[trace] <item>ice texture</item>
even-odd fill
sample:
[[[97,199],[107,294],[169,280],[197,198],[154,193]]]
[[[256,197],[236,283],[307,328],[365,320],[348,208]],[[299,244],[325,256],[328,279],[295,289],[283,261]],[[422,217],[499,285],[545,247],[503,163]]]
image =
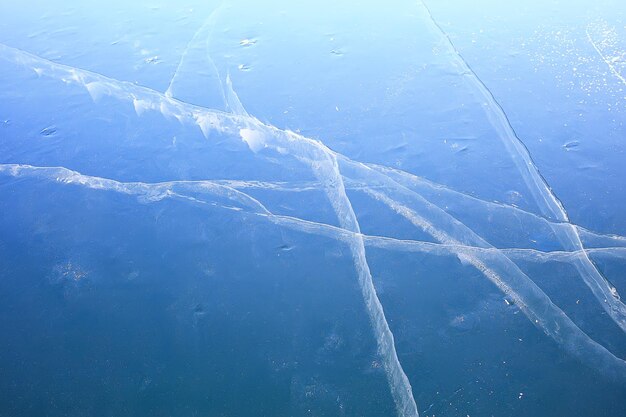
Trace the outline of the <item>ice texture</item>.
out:
[[[466,315],[442,294],[441,299],[453,315],[448,326],[455,331],[473,329],[483,310],[493,314],[493,292],[498,291],[509,311],[504,315],[539,344],[548,340],[563,357],[600,377],[617,390],[626,385],[626,308],[617,289],[624,290],[623,271],[613,265],[626,259],[626,236],[594,230],[573,221],[501,103],[422,0],[410,4],[410,22],[420,24],[422,36],[397,41],[420,44],[412,59],[424,61],[424,80],[413,75],[415,61],[379,98],[378,85],[357,97],[361,84],[352,79],[368,42],[346,33],[323,33],[329,43],[322,58],[308,63],[321,71],[327,66],[337,68],[339,79],[320,77],[319,86],[309,86],[298,76],[303,68],[285,66],[290,60],[280,54],[288,40],[260,33],[265,18],[296,25],[305,13],[278,1],[285,11],[276,15],[254,6],[214,5],[160,80],[162,89],[126,80],[0,43],[3,87],[23,79],[36,89],[30,97],[4,94],[16,106],[54,106],[54,112],[33,112],[29,117],[7,108],[6,138],[0,145],[0,186],[18,194],[18,201],[36,201],[39,193],[61,188],[69,196],[88,200],[85,211],[132,196],[137,203],[122,202],[123,212],[155,210],[154,230],[159,230],[162,215],[189,230],[233,227],[233,234],[255,242],[249,249],[271,264],[264,238],[251,238],[257,228],[272,236],[268,241],[294,239],[297,244],[281,243],[276,251],[277,266],[296,246],[318,248],[329,242],[327,256],[347,261],[360,296],[349,301],[361,307],[376,347],[367,370],[355,358],[355,379],[377,381],[379,367],[397,416],[429,415],[436,401],[420,391],[431,377],[414,363],[428,361],[429,352],[414,344],[422,341],[404,324],[411,312],[396,307],[418,295],[407,293],[402,300],[387,298],[403,280],[389,283],[377,274],[381,256],[391,264],[402,257],[444,264],[484,280],[486,295],[480,311]],[[304,405],[308,398],[323,398],[336,406],[336,414],[354,415],[358,401],[348,395],[350,384],[332,386],[313,371],[301,370],[296,359],[290,366],[292,401]],[[52,268],[50,282],[64,288],[64,299],[70,299],[99,267],[82,265],[81,248],[69,246],[66,258]],[[0,219],[7,234],[59,237],[56,232],[63,229],[61,209],[17,234],[10,225],[19,205],[6,193],[0,200],[8,209]],[[411,127],[411,111],[429,108],[429,103],[414,104],[416,93],[431,81],[451,96],[428,111],[457,122]],[[585,31],[587,41],[618,82],[626,84],[615,43],[606,43],[607,33],[592,24]],[[342,339],[334,329],[314,356],[316,366],[341,349]],[[204,320],[205,310],[199,302],[193,309],[194,326]],[[282,77],[294,95],[281,95],[275,77]],[[193,252],[196,236],[174,235]],[[308,100],[300,91],[316,95],[315,87],[326,94],[322,100]],[[438,283],[437,267],[418,280]],[[28,141],[27,122],[37,127],[38,140]],[[370,22],[377,17],[359,10],[355,21]],[[396,273],[404,278],[418,272],[412,265]],[[213,269],[203,264],[202,273],[214,280]],[[270,284],[271,278],[259,275],[257,285]],[[440,402],[449,402],[463,390],[458,389]],[[231,27],[235,15],[246,24]],[[318,53],[293,49],[296,56]],[[572,290],[560,285],[566,275]],[[345,94],[343,104],[329,102]],[[245,275],[255,275],[253,261]],[[133,280],[141,273],[134,270],[127,275]],[[520,324],[517,311],[531,330]],[[316,34],[319,28],[301,28]],[[10,244],[1,239],[0,249]]]

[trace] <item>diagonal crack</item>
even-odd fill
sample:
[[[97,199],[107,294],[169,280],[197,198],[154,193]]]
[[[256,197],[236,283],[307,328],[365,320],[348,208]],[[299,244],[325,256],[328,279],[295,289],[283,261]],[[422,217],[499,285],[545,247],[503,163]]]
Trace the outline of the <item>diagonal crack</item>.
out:
[[[264,124],[252,117],[238,116],[188,104],[165,96],[161,93],[129,83],[111,79],[98,74],[51,62],[27,53],[0,44],[0,55],[17,63],[29,67],[40,75],[44,74],[51,77],[86,88],[96,99],[98,95],[107,95],[135,103],[136,111],[148,109],[160,112],[164,115],[174,117],[180,121],[198,125],[206,135],[212,130],[242,135],[242,131],[253,133],[260,146],[257,150],[268,147],[278,150],[291,150],[298,158],[315,166],[322,163],[328,163],[329,159],[342,163],[344,167],[362,174],[366,171],[366,178],[371,180],[372,169],[363,164],[358,163],[332,151],[320,142],[302,136],[292,132],[279,129],[271,125]],[[589,347],[600,355],[592,355],[587,359],[601,368],[616,371],[620,366],[612,367],[608,364],[616,358],[604,349],[597,350],[592,341],[579,333],[580,329],[574,326],[566,326],[569,330],[556,340],[566,346],[572,346],[572,338],[579,339],[577,345]],[[332,168],[318,170],[322,177],[329,181],[327,189],[336,197],[336,187],[341,187],[345,195],[342,175]],[[343,204],[338,206],[338,218],[350,221],[348,208],[351,204]],[[356,261],[361,259],[358,250],[353,252],[357,256]],[[397,189],[397,183],[393,181],[393,189]],[[564,313],[556,310],[559,316]],[[582,256],[588,256],[581,250]],[[490,272],[485,268],[485,274]],[[379,173],[383,177],[390,178]]]
[[[507,149],[539,208],[544,215],[569,223],[568,215],[562,203],[556,196],[534,162],[528,149],[513,128],[503,108],[490,90],[460,53],[448,35],[434,18],[428,7],[423,0],[419,0],[418,4],[422,6],[427,17],[441,34],[455,59],[455,63],[461,68],[465,79],[488,104],[483,109],[502,142]],[[585,252],[580,237],[576,228],[570,225],[566,228],[553,228],[554,233],[565,249],[579,250],[582,255],[573,263],[582,279],[605,310],[617,325],[626,333],[626,307],[621,301],[617,290],[600,272]]]

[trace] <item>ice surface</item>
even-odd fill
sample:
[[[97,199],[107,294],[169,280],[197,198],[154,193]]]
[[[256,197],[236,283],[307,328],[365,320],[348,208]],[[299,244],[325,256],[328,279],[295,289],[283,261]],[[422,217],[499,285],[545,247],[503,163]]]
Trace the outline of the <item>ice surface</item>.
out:
[[[69,311],[91,314],[88,306],[73,306],[80,297],[107,297],[114,304],[134,292],[145,271],[132,263],[145,264],[154,276],[159,267],[203,278],[163,277],[151,291],[184,291],[177,302],[160,305],[145,315],[180,315],[207,334],[160,335],[164,341],[227,357],[229,346],[211,338],[214,331],[234,346],[265,346],[256,358],[253,347],[241,352],[247,364],[240,375],[192,376],[203,380],[229,379],[233,384],[219,412],[245,416],[248,410],[238,399],[259,373],[277,396],[262,408],[278,415],[305,415],[313,407],[318,415],[376,415],[394,409],[398,416],[430,415],[455,402],[460,408],[446,414],[525,414],[525,406],[514,406],[506,396],[492,402],[492,392],[515,392],[515,401],[553,391],[535,380],[544,372],[600,382],[603,400],[618,398],[626,383],[626,307],[618,294],[626,290],[621,263],[626,257],[625,232],[592,231],[587,221],[573,221],[532,150],[498,95],[421,1],[401,5],[406,14],[387,11],[380,17],[373,6],[348,11],[344,5],[324,2],[319,11],[277,0],[271,7],[241,4],[201,5],[185,28],[190,37],[176,39],[179,54],[164,60],[156,82],[139,83],[69,60],[31,53],[28,43],[0,43],[2,109],[0,177],[1,230],[2,277],[18,276],[35,252],[43,249],[49,285],[61,289]],[[586,30],[586,39],[617,81],[624,82],[616,33],[591,25]],[[458,357],[497,358],[484,369],[482,360],[448,369],[438,351]],[[123,271],[112,272],[109,285],[104,259],[134,258]],[[503,361],[518,367],[512,378],[495,370]],[[357,27],[375,27],[386,18],[378,36],[363,35]],[[379,389],[382,381],[386,391],[360,404],[359,399]],[[364,343],[363,349],[342,350],[347,340]],[[342,301],[346,303],[346,323],[355,320],[354,330],[340,318]],[[466,342],[482,351],[453,352]],[[570,386],[567,394],[576,399],[585,392]],[[305,347],[319,335],[323,340],[319,348]],[[151,259],[139,261],[143,241]],[[249,330],[250,335],[235,336],[230,327]],[[148,392],[156,374],[139,384]],[[476,388],[454,385],[469,377]],[[232,270],[229,281],[221,281],[219,271]],[[325,303],[332,304],[333,320],[323,312]],[[542,358],[525,373],[519,370],[536,358]],[[12,240],[20,244],[19,256],[12,253]],[[579,144],[570,154],[585,152],[584,141]],[[535,412],[546,414],[537,398]],[[27,85],[32,94],[24,95],[19,86]],[[109,290],[100,295],[88,286]],[[196,352],[199,362],[211,360]],[[311,292],[298,293],[298,284]]]
[[[600,57],[606,64],[612,73],[622,84],[626,85],[626,79],[623,74],[623,68],[626,62],[625,51],[619,47],[615,30],[608,27],[605,22],[599,24],[591,25],[584,30],[588,40]]]

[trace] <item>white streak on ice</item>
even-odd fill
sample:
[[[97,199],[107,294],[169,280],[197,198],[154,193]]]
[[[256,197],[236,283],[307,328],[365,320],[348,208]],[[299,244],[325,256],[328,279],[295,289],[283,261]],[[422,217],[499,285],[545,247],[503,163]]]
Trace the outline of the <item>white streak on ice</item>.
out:
[[[413,210],[397,202],[381,192],[370,190],[369,193],[415,225],[446,245],[458,249],[457,256],[462,263],[472,265],[482,273],[504,293],[508,295],[530,320],[534,324],[581,361],[601,370],[606,374],[618,379],[626,379],[626,361],[614,355],[604,347],[593,340],[578,327],[561,309],[554,305],[548,296],[509,259],[501,251],[494,248],[484,247],[486,243],[463,225],[436,207],[426,203],[426,213],[449,222],[447,227],[458,232],[460,236],[464,236],[475,241],[484,250],[475,250],[478,248],[467,248],[451,235],[437,227]],[[437,216],[437,211],[441,211],[441,216]]]
[[[552,221],[544,217],[504,203],[483,200],[400,170],[373,164],[363,164],[383,174],[399,184],[419,194],[422,190],[434,191],[439,195],[450,196],[456,201],[466,201],[482,208],[486,212],[500,212],[520,220],[524,225],[544,225],[548,227],[567,227],[568,224],[576,228],[583,242],[593,243],[594,241],[609,242],[603,245],[608,246],[614,245],[619,246],[626,245],[626,237],[614,234],[605,234],[593,231],[576,224]],[[321,190],[322,186],[319,182],[279,182],[257,181],[223,180],[216,180],[220,183],[238,189],[260,189],[294,193]],[[378,189],[385,192],[390,191],[390,187],[384,185],[368,184],[363,181],[359,181],[344,177],[344,183],[347,190],[365,191],[367,189]],[[577,253],[583,251],[591,252],[589,248],[585,247],[582,249],[562,252],[566,253]],[[448,212],[447,208],[442,207],[440,202],[438,206]]]
[[[37,167],[13,164],[0,164],[0,172],[16,177],[31,177],[68,184],[73,184],[99,190],[108,190],[137,196],[141,202],[150,203],[169,198],[230,209],[245,210],[249,214],[262,217],[277,225],[305,233],[319,235],[345,242],[351,247],[365,298],[373,322],[378,323],[375,328],[377,334],[382,333],[381,354],[392,347],[393,337],[390,332],[386,334],[384,316],[381,305],[376,305],[377,299],[365,257],[364,245],[383,249],[425,253],[436,255],[456,255],[460,261],[477,268],[516,303],[531,321],[582,361],[594,366],[612,377],[626,378],[626,363],[589,338],[529,279],[504,254],[530,261],[569,261],[578,254],[569,252],[544,252],[526,249],[500,249],[489,247],[475,247],[462,244],[407,207],[403,206],[378,191],[373,194],[417,226],[430,232],[444,243],[436,243],[396,239],[361,234],[349,207],[341,202],[341,197],[335,204],[344,224],[338,227],[292,217],[272,214],[258,200],[215,181],[175,181],[159,183],[125,183],[103,178],[84,175],[61,167]],[[235,206],[221,204],[197,196],[192,198],[185,193],[199,193],[213,195],[230,200]],[[588,251],[622,256],[626,253],[626,248],[602,248]],[[332,174],[329,179],[329,195],[336,198],[342,194],[341,185],[336,186]],[[390,377],[402,379],[404,374],[395,374],[399,368],[390,363]],[[413,405],[400,402],[399,411],[403,410],[411,412]],[[395,385],[396,395],[402,399],[404,385]],[[386,353],[387,360],[398,360],[395,351]]]
[[[249,147],[255,154],[267,146],[265,142],[264,134],[260,131],[247,128],[242,128],[239,132],[242,139]]]
[[[86,88],[87,83],[96,81],[104,84],[106,94],[133,103],[137,100],[141,101],[143,111],[154,110],[185,123],[191,123],[199,126],[207,138],[212,130],[239,136],[241,129],[256,129],[264,134],[265,145],[281,152],[288,151],[301,160],[312,164],[322,182],[328,181],[325,187],[343,225],[356,220],[349,201],[344,201],[339,189],[346,193],[339,172],[329,176],[328,167],[315,169],[316,164],[327,164],[330,156],[346,166],[369,175],[373,170],[329,150],[319,142],[260,122],[255,118],[228,114],[188,104],[165,96],[153,90],[130,83],[117,81],[101,75],[55,63],[0,44],[0,57],[30,68],[38,68],[38,73]],[[538,317],[534,323],[547,324],[546,332],[583,361],[604,370],[616,372],[621,375],[625,375],[623,362],[582,333],[561,310],[554,306],[542,292],[534,287],[524,287],[527,283],[522,279],[514,283],[518,286],[516,293],[527,291],[531,301],[540,305],[548,301],[549,317],[545,320]],[[384,332],[376,334],[380,345],[394,354],[387,362],[396,368],[386,368],[394,397],[401,413],[403,404],[408,404],[409,410],[407,415],[411,415],[414,402],[408,381],[401,368],[387,336]],[[357,263],[365,260],[360,251],[360,242],[354,244],[353,256]],[[368,269],[362,268],[362,282],[367,283]],[[375,324],[375,331],[389,329],[386,323],[379,325]],[[371,317],[385,318],[381,307],[380,314],[370,311]],[[504,291],[512,286],[502,282],[499,286]],[[489,276],[490,270],[485,268],[484,273],[495,282],[497,278]],[[375,308],[379,307],[380,302],[366,304]],[[588,259],[581,245],[578,250]],[[528,314],[532,315],[534,311],[543,311],[531,309]],[[391,189],[397,187],[392,180]],[[363,287],[364,296],[368,289]],[[350,227],[358,227],[358,222]]]
[[[260,201],[236,189],[259,188],[266,190],[319,190],[319,184],[315,183],[315,187],[305,184],[305,188],[286,187],[286,183],[273,183],[237,180],[182,180],[153,183],[139,182],[125,182],[94,176],[87,175],[62,167],[42,167],[23,164],[0,164],[0,173],[16,177],[28,177],[74,185],[83,186],[90,189],[113,191],[124,194],[140,196],[142,203],[154,202],[175,196],[183,197],[183,192],[193,192],[228,198],[231,202],[248,208],[247,214],[268,216],[268,220],[278,225],[309,234],[319,235],[346,242],[358,236],[362,237],[366,246],[395,251],[426,253],[439,256],[455,254],[461,251],[473,253],[495,254],[501,252],[512,258],[533,262],[570,262],[579,253],[564,251],[542,251],[524,248],[502,248],[482,247],[459,244],[449,244],[362,234],[332,225],[271,213]],[[584,250],[591,254],[601,254],[619,257],[626,257],[626,247],[604,247]],[[208,202],[195,198],[196,202]]]
[[[182,54],[176,69],[164,94],[168,97],[175,97],[174,89],[176,81],[188,55],[189,51],[196,42],[203,32],[203,31],[208,30],[212,32],[213,26],[217,16],[222,8],[222,4],[215,9],[211,13],[200,28],[195,32],[191,40],[190,40]],[[210,37],[210,32],[206,38],[207,44]],[[213,64],[213,67],[217,74],[217,70]]]
[[[28,177],[45,179],[67,184],[80,185],[91,189],[113,191],[124,194],[139,196],[142,202],[154,202],[169,198],[178,198],[191,199],[186,193],[206,193],[224,198],[233,203],[238,205],[240,209],[246,209],[253,213],[265,215],[271,214],[263,204],[249,195],[228,186],[210,181],[176,181],[156,183],[132,182],[127,183],[95,176],[90,176],[62,167],[38,167],[21,164],[0,164],[0,172],[16,177]]]
[[[564,208],[534,163],[528,150],[516,133],[511,125],[505,112],[492,93],[465,60],[455,46],[447,34],[435,20],[423,0],[419,0],[418,4],[422,6],[426,19],[432,23],[436,31],[440,33],[444,41],[448,45],[452,58],[452,64],[459,68],[464,79],[471,85],[486,104],[483,110],[502,142],[504,144],[539,208],[545,216],[569,224],[568,216]],[[567,250],[580,251],[580,257],[573,262],[581,277],[603,308],[621,329],[626,333],[626,307],[621,301],[617,290],[600,273],[584,251],[580,237],[575,227],[555,228],[554,233]]]
[[[602,60],[608,67],[612,74],[618,79],[626,86],[626,80],[623,75],[619,72],[615,66],[605,55],[600,49],[597,44],[592,38],[589,32],[589,28],[585,29],[586,36],[588,40],[596,52]]]
[[[304,162],[308,162],[322,183],[337,214],[341,224],[358,230],[358,224],[350,203],[346,196],[341,176],[336,168],[335,154],[319,142],[301,136],[294,133],[263,124],[255,118],[213,111],[201,107],[187,104],[149,89],[125,82],[119,82],[95,73],[77,69],[45,60],[28,53],[2,45],[0,51],[2,56],[31,68],[41,65],[46,76],[64,80],[68,74],[79,76],[70,78],[75,84],[86,88],[87,83],[97,81],[108,87],[106,91],[112,96],[124,100],[131,101],[137,110],[136,99],[141,101],[140,111],[154,110],[183,122],[191,122],[198,125],[207,138],[211,130],[240,135],[254,153],[266,147],[271,147],[281,153],[288,152]],[[377,297],[366,260],[364,247],[361,237],[351,242],[351,249],[359,277],[359,282],[369,316],[373,326],[375,336],[396,406],[401,416],[417,416],[418,412],[409,382],[398,360],[392,335]]]
[[[604,234],[592,231],[568,221],[551,220],[543,216],[523,210],[518,207],[499,202],[484,200],[476,197],[453,189],[441,184],[435,183],[426,179],[398,169],[374,164],[364,164],[373,169],[381,173],[405,187],[419,194],[425,190],[439,195],[451,197],[456,202],[464,201],[483,207],[484,212],[502,212],[508,215],[524,218],[523,224],[531,224],[531,222],[542,224],[551,228],[563,228],[574,227],[581,236],[586,236],[590,238],[603,239],[612,241],[616,244],[626,244],[626,237],[613,234]],[[353,188],[357,189],[372,188],[372,186],[363,182],[353,181],[346,181]],[[390,187],[379,186],[382,190],[386,190]],[[574,251],[583,251],[585,248],[580,248]]]
[[[226,87],[227,85],[226,94],[227,104],[231,111],[233,113],[240,116],[244,116],[249,117],[248,113],[245,109],[234,89],[230,75],[230,73],[227,73],[226,80]]]
[[[395,347],[394,338],[386,319],[382,305],[377,295],[367,260],[363,238],[360,233],[360,227],[351,203],[346,193],[343,178],[340,172],[335,153],[320,142],[313,141],[291,132],[287,132],[286,141],[280,141],[273,146],[280,154],[289,153],[301,160],[309,163],[314,173],[322,185],[343,229],[354,232],[348,242],[357,273],[359,285],[377,344],[379,354],[382,359],[384,368],[398,415],[402,417],[420,417],[409,380],[401,366]],[[260,131],[248,129],[240,129],[240,135],[248,144],[254,153],[267,146],[267,140]],[[229,73],[227,79],[228,103],[233,112],[241,116],[248,116],[232,85]]]
[[[378,345],[378,351],[383,361],[383,365],[390,385],[392,396],[396,405],[398,415],[404,417],[419,416],[417,406],[414,399],[410,383],[400,364],[395,347],[394,338],[386,319],[382,305],[378,298],[366,257],[364,241],[360,233],[360,228],[352,206],[346,194],[343,182],[335,156],[332,152],[319,144],[327,159],[314,163],[313,167],[318,177],[326,186],[326,192],[339,220],[341,227],[354,233],[353,238],[348,241],[358,275],[359,284]]]
[[[347,229],[347,233],[342,235],[345,242],[349,245],[357,271],[359,283],[380,353],[399,415],[403,417],[417,417],[418,413],[409,382],[399,362],[395,349],[393,336],[388,326],[382,306],[377,296],[365,255],[364,239],[360,233],[359,226],[347,196],[333,155],[315,142],[308,142],[314,146],[307,150],[311,153],[305,156],[318,159],[312,165],[320,180],[327,186],[326,191],[343,227]],[[80,185],[94,189],[115,191],[120,193],[138,195],[146,202],[153,202],[168,198],[186,198],[199,203],[208,202],[187,196],[180,191],[201,191],[229,198],[243,205],[253,209],[255,214],[265,216],[276,223],[285,225],[298,224],[298,220],[273,216],[260,202],[245,194],[228,187],[211,182],[171,182],[155,184],[139,183],[123,183],[108,179],[83,175],[77,172],[58,167],[42,168],[25,165],[5,164],[0,166],[0,171],[16,177],[21,176],[41,177],[64,183]]]

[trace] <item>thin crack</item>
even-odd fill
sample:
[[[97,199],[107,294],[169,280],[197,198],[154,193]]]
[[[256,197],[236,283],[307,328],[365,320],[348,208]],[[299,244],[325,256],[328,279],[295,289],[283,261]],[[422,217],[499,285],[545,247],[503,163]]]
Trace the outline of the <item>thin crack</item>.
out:
[[[546,215],[555,217],[569,223],[568,215],[562,203],[557,197],[537,167],[533,160],[528,148],[515,132],[506,113],[491,91],[463,57],[457,49],[449,36],[434,18],[429,8],[423,0],[419,0],[418,4],[422,5],[428,18],[445,39],[450,49],[456,57],[460,67],[464,69],[463,73],[489,105],[485,112],[509,152],[541,211]],[[574,265],[585,283],[610,317],[626,332],[626,306],[621,302],[617,290],[610,282],[598,269],[591,259],[583,251],[579,260]],[[553,229],[557,239],[567,248],[584,249],[578,231],[573,226],[566,229]]]
[[[597,45],[593,40],[589,32],[588,28],[585,29],[586,36],[588,40],[592,46],[604,63],[606,63],[612,73],[626,86],[626,80],[610,61],[610,60],[606,58],[602,51],[599,49]]]

